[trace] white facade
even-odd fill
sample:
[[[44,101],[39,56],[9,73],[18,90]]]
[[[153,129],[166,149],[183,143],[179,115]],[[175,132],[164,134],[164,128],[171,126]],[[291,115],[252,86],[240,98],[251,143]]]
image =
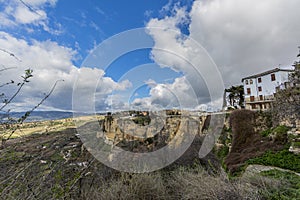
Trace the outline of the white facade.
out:
[[[269,109],[271,106],[272,101],[274,101],[274,93],[276,93],[276,88],[285,83],[288,82],[289,72],[290,74],[293,70],[282,69],[276,68],[276,69],[268,71],[262,73],[247,77],[243,78],[242,81],[244,86],[245,100],[245,104],[246,109],[257,109],[262,110]]]

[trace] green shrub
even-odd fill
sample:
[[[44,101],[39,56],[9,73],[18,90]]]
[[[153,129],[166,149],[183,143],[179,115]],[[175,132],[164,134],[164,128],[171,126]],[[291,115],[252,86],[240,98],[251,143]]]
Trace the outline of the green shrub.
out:
[[[293,142],[293,147],[298,148],[300,148],[300,142]]]
[[[219,159],[222,160],[228,155],[229,151],[229,147],[225,145],[223,146],[219,149],[217,150],[216,154]]]
[[[148,116],[139,116],[137,117],[131,120],[134,120],[132,121],[139,125],[145,126],[146,125],[150,124],[151,120],[152,119]]]
[[[264,137],[266,137],[272,134],[274,134],[276,139],[277,136],[278,139],[282,139],[280,138],[285,137],[289,129],[289,128],[283,125],[280,126],[278,126],[272,129],[273,128],[270,128],[260,132],[260,134]]]
[[[283,125],[277,127],[272,131],[276,134],[286,134],[289,129],[289,128]]]
[[[274,141],[283,144],[287,143],[288,138],[287,133],[287,132],[289,129],[288,127],[284,126],[279,126],[277,127],[272,131],[275,137],[274,136]]]
[[[288,181],[292,188],[299,189],[300,189],[300,176],[299,176],[294,173],[286,171],[282,171],[274,169],[272,170],[264,171],[260,173],[261,175],[274,178]]]
[[[272,133],[272,129],[269,129],[265,130],[260,132],[260,133],[262,137],[266,137],[270,135]]]
[[[262,192],[262,196],[267,199],[284,199],[288,200],[293,199],[300,199],[300,177],[294,173],[277,170],[273,169],[275,170],[264,171],[260,173],[261,175],[274,179],[279,180],[281,183],[279,187],[272,187],[266,192]]]
[[[260,157],[254,158],[247,161],[248,164],[258,164],[265,165],[274,166],[295,171],[299,173],[300,171],[300,156],[292,153],[286,149],[279,152],[274,153],[270,151],[268,151],[263,155]]]

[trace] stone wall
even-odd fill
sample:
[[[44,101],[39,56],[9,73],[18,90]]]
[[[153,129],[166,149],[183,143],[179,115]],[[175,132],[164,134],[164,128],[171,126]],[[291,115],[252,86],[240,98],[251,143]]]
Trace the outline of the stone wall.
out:
[[[275,95],[275,101],[273,104],[273,111],[274,115],[273,120],[275,125],[285,125],[289,127],[295,128],[299,128],[300,124],[300,69],[300,63],[296,62],[294,66],[295,67],[295,71],[291,74],[290,74],[288,87],[282,90],[278,90],[276,94]]]
[[[300,100],[300,95],[298,96],[290,96],[290,93],[286,90],[285,90],[278,92],[276,95],[276,100],[273,105],[273,122],[275,126],[278,125],[283,125],[294,128],[298,127],[299,129],[300,123],[300,103],[299,98]]]

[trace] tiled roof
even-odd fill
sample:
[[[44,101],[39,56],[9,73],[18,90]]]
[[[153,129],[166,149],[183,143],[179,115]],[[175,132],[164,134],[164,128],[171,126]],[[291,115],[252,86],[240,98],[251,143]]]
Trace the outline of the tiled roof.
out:
[[[246,79],[256,78],[266,75],[280,71],[292,72],[294,70],[290,69],[284,69],[274,68],[276,69],[269,70],[261,73],[246,77],[242,79],[242,82]]]

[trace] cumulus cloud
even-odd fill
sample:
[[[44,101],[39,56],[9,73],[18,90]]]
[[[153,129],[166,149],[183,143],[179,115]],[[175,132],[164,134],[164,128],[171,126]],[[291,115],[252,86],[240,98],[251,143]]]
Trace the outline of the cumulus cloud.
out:
[[[16,38],[9,34],[4,32],[0,32],[0,39],[1,47],[8,52],[12,52],[19,59],[15,59],[10,53],[0,51],[1,68],[11,68],[1,72],[1,83],[5,83],[14,80],[15,84],[0,88],[8,97],[16,90],[16,83],[23,81],[20,77],[24,74],[24,70],[29,68],[33,70],[33,77],[22,90],[12,105],[15,111],[19,109],[29,109],[38,103],[52,87],[57,80],[64,80],[64,82],[59,82],[53,93],[41,108],[45,109],[72,110],[72,101],[73,87],[76,82],[77,87],[83,91],[93,91],[93,95],[97,96],[97,102],[101,104],[100,108],[106,107],[105,102],[112,91],[124,90],[131,86],[129,81],[125,80],[119,83],[115,82],[109,77],[105,77],[105,73],[102,69],[82,67],[78,68],[72,64],[72,60],[76,52],[70,48],[67,48],[49,40],[40,42],[33,39],[30,43],[23,39]],[[83,105],[88,104],[90,95],[83,92],[78,97]]]
[[[50,29],[47,24],[48,24],[48,17],[46,11],[45,12],[46,7],[54,7],[56,4],[57,0],[11,0],[9,1],[3,1],[3,10],[1,10],[0,19],[0,26],[8,27],[20,25],[26,25],[31,24],[37,26],[41,26],[45,29],[43,30],[54,33],[58,33],[57,32]]]
[[[299,23],[300,13],[297,11],[300,6],[300,1],[296,0],[266,0],[262,1],[256,0],[242,0],[238,1],[232,0],[214,0],[210,1],[195,1],[192,9],[190,13],[191,22],[189,28],[190,36],[196,40],[206,48],[219,67],[223,74],[226,85],[235,84],[239,84],[242,77],[253,74],[276,67],[281,64],[286,65],[292,64],[295,58],[297,47],[300,43],[300,28]]]
[[[216,81],[220,81],[210,69],[214,67],[209,59],[206,59],[205,50],[217,65],[217,69],[222,75],[223,83],[227,87],[233,84],[240,84],[241,77],[253,74],[276,67],[280,64],[292,64],[295,59],[297,47],[300,43],[299,37],[300,33],[299,21],[300,15],[298,9],[300,6],[300,1],[296,0],[290,0],[286,1],[278,0],[242,0],[238,1],[234,0],[200,0],[193,3],[191,11],[187,12],[185,8],[182,8],[175,5],[171,14],[161,19],[154,18],[149,21],[147,25],[150,35],[154,38],[155,45],[152,51],[152,59],[163,67],[169,67],[174,70],[183,72],[186,79],[190,81],[193,88],[197,96],[202,98],[202,103],[207,103],[214,105],[223,101],[215,99],[214,102],[210,102],[208,93],[216,89],[206,89],[213,87]],[[188,26],[189,37],[184,36],[181,29],[182,25]],[[160,27],[161,29],[155,29],[152,27]],[[202,46],[206,50],[201,49]],[[218,96],[222,96],[220,92]],[[196,68],[199,70],[192,70]]]
[[[154,46],[151,52],[151,58],[162,67],[168,67],[175,71],[182,72],[182,77],[177,78],[171,83],[158,83],[152,80],[144,82],[151,88],[148,97],[134,99],[132,105],[140,108],[169,107],[197,108],[203,110],[221,106],[222,100],[215,97],[222,97],[223,89],[233,84],[239,84],[242,77],[250,75],[282,65],[289,65],[293,63],[300,40],[299,12],[300,0],[260,0],[200,0],[194,2],[190,10],[177,4],[172,8],[173,1],[163,8],[160,14],[167,16],[150,19],[146,26],[149,34],[154,39]],[[123,91],[131,87],[131,83],[127,80],[117,82],[106,76],[104,70],[83,67],[79,69],[73,65],[73,59],[77,52],[50,40],[42,41],[20,39],[4,32],[0,32],[0,40],[1,48],[13,53],[19,58],[15,59],[8,53],[0,52],[1,67],[14,67],[12,69],[1,72],[1,82],[8,82],[21,76],[26,68],[33,68],[34,76],[14,103],[21,107],[30,107],[38,102],[57,80],[66,80],[59,83],[53,94],[47,101],[43,108],[72,109],[72,95],[74,82],[81,93],[76,97],[81,104],[79,110],[91,110],[90,102],[96,102],[96,110],[103,110],[112,106],[117,109],[130,108],[129,102],[124,102],[119,94],[110,94],[114,91]],[[3,5],[0,15],[0,26],[15,26],[27,24],[40,26],[49,31],[46,7],[55,7],[57,0],[14,0],[10,1],[0,0]],[[183,34],[182,27],[187,28],[188,37]],[[11,92],[14,88],[10,88],[7,93]]]
[[[162,19],[151,19],[147,25],[149,32],[155,42],[155,44],[151,53],[152,59],[162,67],[168,67],[176,71],[182,72],[185,79],[189,81],[191,89],[196,95],[195,100],[201,103],[207,103],[211,100],[215,101],[218,98],[222,96],[223,88],[223,82],[214,63],[205,50],[198,42],[182,34],[180,27],[180,25],[189,22],[188,15],[185,8],[181,8],[177,6],[173,9],[173,16],[168,16]],[[191,105],[191,109],[195,107]],[[217,107],[221,108],[221,105]]]
[[[152,80],[147,81],[148,86],[151,87],[149,94],[149,97],[141,98],[137,98],[131,103],[133,108],[156,109],[168,109],[177,108],[182,109],[191,108],[195,108],[198,104],[196,96],[190,84],[186,79],[186,77],[180,77],[175,79],[173,83],[157,83]]]

